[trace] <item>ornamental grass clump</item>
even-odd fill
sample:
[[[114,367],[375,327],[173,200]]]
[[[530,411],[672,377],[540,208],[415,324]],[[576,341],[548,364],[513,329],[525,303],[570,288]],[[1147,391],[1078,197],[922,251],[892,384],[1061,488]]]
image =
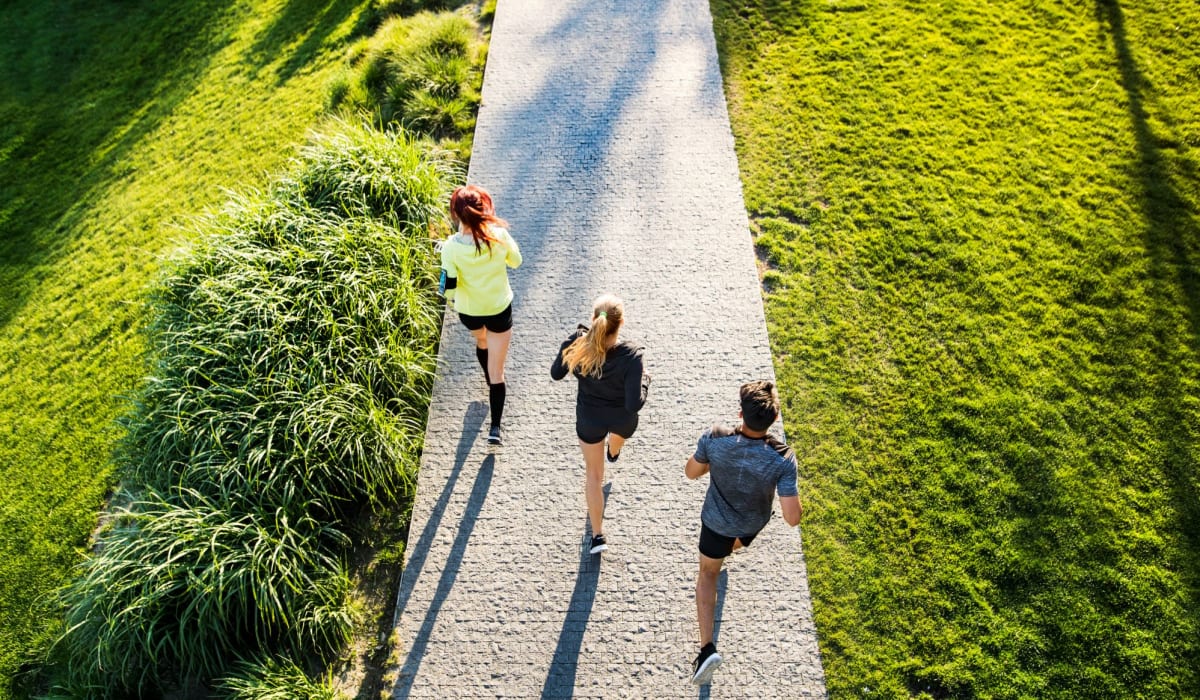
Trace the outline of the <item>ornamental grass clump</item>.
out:
[[[105,696],[115,690],[153,688],[161,677],[210,678],[227,667],[231,651],[248,648],[276,649],[302,657],[311,650],[334,650],[347,641],[352,624],[344,602],[350,582],[337,555],[348,540],[333,524],[319,522],[295,507],[249,512],[188,490],[169,497],[151,492],[116,515],[115,522],[99,540],[100,553],[87,563],[82,577],[73,583],[68,596],[76,602],[67,615],[69,655],[77,678],[94,678],[78,687],[90,696]]]
[[[238,664],[234,672],[220,681],[218,685],[219,696],[231,700],[338,700],[343,697],[329,683],[312,680],[300,667],[288,660],[271,658],[264,660],[246,661]]]
[[[179,266],[154,299],[159,315],[153,328],[161,365],[142,398],[143,413],[130,423],[129,467],[139,480],[162,489],[181,484],[215,497],[259,499],[264,494],[284,493],[331,508],[396,494],[416,469],[416,451],[431,383],[435,340],[441,316],[429,295],[434,284],[430,242],[423,234],[428,218],[406,237],[372,217],[345,218],[290,202],[239,200],[208,225],[212,231]]]
[[[387,19],[374,34],[351,51],[349,69],[330,85],[328,103],[332,109],[345,113],[370,113],[382,124],[398,123],[446,140],[469,139],[478,105],[486,49],[477,20],[460,12],[422,12],[409,17],[398,16]]]
[[[423,227],[445,215],[444,190],[448,181],[460,178],[449,157],[419,146],[401,132],[385,140],[372,137],[379,132],[364,122],[334,119],[336,128],[313,136],[310,143],[302,150],[300,166],[280,182],[273,194],[275,198],[302,210],[309,206],[339,216],[369,216],[398,228]]]
[[[404,136],[340,121],[305,148],[292,172],[264,193],[233,197],[223,211],[203,221],[194,245],[173,263],[151,298],[153,318],[149,328],[156,369],[140,395],[118,458],[131,504],[116,512],[79,579],[65,591],[68,629],[60,644],[68,660],[65,688],[85,697],[141,695],[177,685],[223,678],[239,660],[285,655],[301,663],[325,660],[345,646],[351,632],[346,565],[349,523],[364,508],[389,500],[412,488],[432,384],[441,314],[436,292],[436,256],[428,233],[459,173],[436,148]]]

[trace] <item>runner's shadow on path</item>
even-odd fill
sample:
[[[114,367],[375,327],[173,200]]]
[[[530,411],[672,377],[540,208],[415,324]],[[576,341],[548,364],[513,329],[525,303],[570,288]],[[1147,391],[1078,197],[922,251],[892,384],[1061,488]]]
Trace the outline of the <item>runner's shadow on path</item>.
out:
[[[541,694],[542,700],[547,700],[573,697],[581,646],[595,598],[601,567],[602,555],[590,555],[590,529],[585,527],[583,538],[580,544],[580,557],[575,584],[564,621]],[[611,489],[611,482],[603,487],[603,492],[606,506]]]
[[[401,668],[393,698],[409,698],[412,682],[419,669],[440,610],[452,590],[463,560],[467,545],[490,488],[495,466],[495,454],[488,454],[481,462],[461,519],[458,530],[429,608],[419,630],[414,637],[413,645]],[[463,431],[456,451],[455,464],[416,544],[411,550],[413,555],[403,573],[394,620],[397,625],[404,613],[416,582],[422,570],[458,479],[477,439],[488,406],[475,402],[468,406],[463,422]]]

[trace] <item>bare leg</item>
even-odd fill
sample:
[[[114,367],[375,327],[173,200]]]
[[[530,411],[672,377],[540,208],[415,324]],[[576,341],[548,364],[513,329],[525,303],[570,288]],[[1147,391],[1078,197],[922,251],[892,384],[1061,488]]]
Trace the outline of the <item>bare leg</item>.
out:
[[[696,585],[696,605],[701,647],[713,642],[713,636],[717,589],[717,582],[723,563],[723,559],[713,559],[701,554]]]
[[[580,447],[583,454],[586,468],[585,494],[590,522],[593,536],[603,534],[604,496],[603,492],[604,470],[604,443],[589,444],[580,441]]]
[[[512,335],[512,328],[501,333],[494,333],[487,330],[485,344],[488,349],[488,375],[492,384],[505,383],[504,368]]]
[[[618,457],[626,439],[614,433],[608,433],[608,453],[614,457]]]
[[[486,329],[481,328],[479,329],[470,331],[474,339],[478,349],[488,349]]]

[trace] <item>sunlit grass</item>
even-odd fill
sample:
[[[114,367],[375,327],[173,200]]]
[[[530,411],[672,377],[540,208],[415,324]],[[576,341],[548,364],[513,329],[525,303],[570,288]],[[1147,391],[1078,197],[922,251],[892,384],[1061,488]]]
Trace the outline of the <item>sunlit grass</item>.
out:
[[[333,689],[331,683],[314,681],[300,668],[293,663],[274,659],[263,661],[252,661],[239,664],[237,672],[221,680],[219,690],[230,700],[341,700],[342,696]]]
[[[828,684],[835,697],[1188,697],[1200,695],[1200,278],[1200,178],[1196,169],[1200,137],[1200,6],[1181,2],[770,2],[712,2],[745,191],[764,265],[767,314],[790,440],[802,455],[805,549]]]
[[[468,154],[472,138],[486,52],[486,44],[478,23],[472,16],[459,12],[424,12],[411,16],[397,16],[387,19],[372,36],[356,43],[349,52],[350,65],[332,81],[329,90],[329,105],[343,112],[373,114],[381,125],[397,124],[435,136],[462,155]]]
[[[0,648],[0,697],[8,697],[7,680],[23,660],[40,660],[49,638],[59,630],[52,591],[69,579],[114,478],[112,454],[133,469],[128,478],[147,476],[152,458],[128,447],[137,441],[113,420],[168,394],[171,388],[155,384],[131,404],[141,377],[170,364],[142,339],[147,284],[172,251],[203,228],[191,223],[229,197],[228,189],[250,192],[278,172],[324,115],[330,78],[343,69],[347,44],[397,12],[415,12],[440,2],[199,2],[171,5],[136,1],[118,6],[16,2],[0,7],[0,23],[15,40],[0,44],[0,226],[0,423]],[[304,465],[345,487],[325,506],[334,511],[361,495],[386,500],[414,476],[418,394],[428,383],[426,332],[436,313],[411,312],[426,281],[400,249],[354,257],[355,266],[394,265],[410,284],[396,286],[405,319],[374,342],[389,359],[367,393],[345,384],[325,388],[304,411],[313,446],[322,434],[337,437],[321,445],[326,457]],[[391,243],[385,228],[419,220],[436,206],[421,212],[392,211],[374,224],[351,224],[338,234]],[[187,475],[229,488],[204,492],[206,499],[233,495],[238,476],[211,453]],[[381,455],[398,457],[387,473],[350,473],[338,462]],[[378,155],[366,151],[330,161],[327,175],[344,175]],[[333,191],[311,216],[322,220],[355,205]],[[304,198],[301,171],[266,194]],[[347,315],[388,305],[375,298],[337,308]],[[233,196],[226,209],[261,206],[259,195]],[[258,487],[282,473],[273,465],[253,474]],[[383,182],[381,192],[408,194],[406,182]],[[358,268],[348,274],[364,287],[378,282]],[[232,219],[218,215],[202,219],[215,227]],[[324,421],[334,413],[346,421],[335,429]],[[178,492],[158,478],[165,499]],[[396,202],[376,201],[377,215]],[[345,253],[332,241],[323,254]],[[399,367],[415,367],[412,378],[397,372]],[[344,332],[340,317],[326,327]],[[262,451],[231,458],[262,459]],[[329,351],[345,348],[345,335]]]
[[[180,225],[223,200],[225,187],[263,184],[265,174],[284,165],[323,112],[323,91],[363,13],[364,2],[148,2],[94,3],[17,1],[0,4],[0,23],[7,37],[0,45],[0,298],[0,679],[7,679],[24,659],[34,657],[56,630],[50,595],[77,562],[113,479],[110,456],[120,433],[113,421],[129,408],[126,400],[147,370],[140,331],[144,290],[160,261],[184,236]]]

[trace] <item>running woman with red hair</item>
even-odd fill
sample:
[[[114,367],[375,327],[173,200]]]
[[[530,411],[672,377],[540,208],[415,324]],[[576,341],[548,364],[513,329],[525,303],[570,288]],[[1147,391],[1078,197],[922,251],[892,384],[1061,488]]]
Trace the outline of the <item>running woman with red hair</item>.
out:
[[[508,280],[507,267],[517,268],[522,261],[519,247],[507,230],[507,223],[496,216],[491,195],[478,185],[467,185],[455,189],[450,198],[450,215],[459,230],[443,243],[441,252],[442,290],[448,300],[452,301],[461,321],[473,335],[476,345],[476,355],[488,384],[491,419],[488,441],[491,445],[501,445],[501,422],[506,395],[504,368],[512,334],[512,308],[513,292]]]

